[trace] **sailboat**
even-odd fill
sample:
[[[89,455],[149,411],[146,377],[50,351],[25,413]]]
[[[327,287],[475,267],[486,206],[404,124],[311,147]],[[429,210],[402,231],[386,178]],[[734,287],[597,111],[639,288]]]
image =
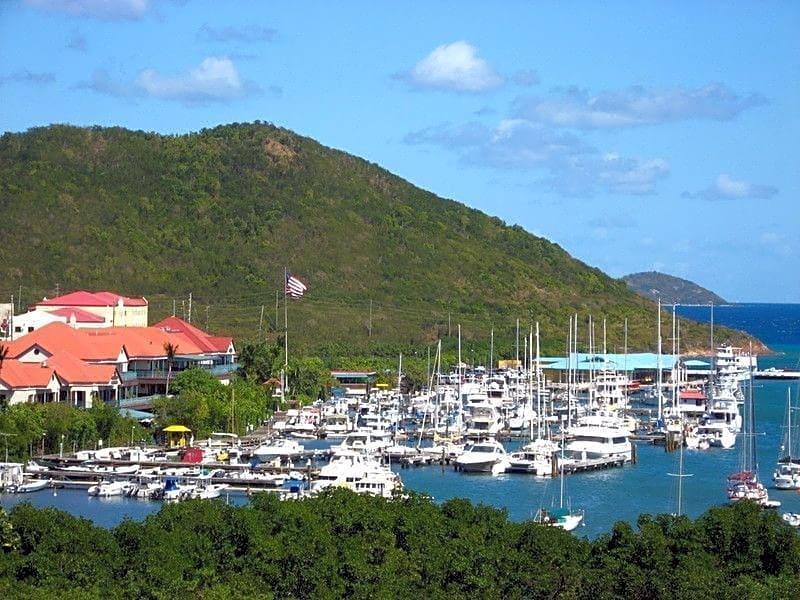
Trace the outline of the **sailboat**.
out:
[[[744,439],[741,452],[740,470],[728,476],[727,481],[727,497],[732,502],[737,502],[743,500],[753,501],[765,508],[776,508],[780,506],[780,501],[770,501],[765,485],[759,480],[755,438],[755,419],[753,401],[752,365],[749,370],[750,374],[748,392],[744,408],[744,422],[743,433]]]
[[[541,477],[550,477],[553,473],[554,454],[558,449],[558,445],[549,438],[549,429],[544,418],[544,404],[542,396],[543,378],[541,370],[540,351],[539,324],[537,321],[536,326],[536,392],[537,406],[535,412],[537,424],[537,432],[536,439],[532,439],[533,422],[531,422],[530,442],[524,446],[518,451],[510,454],[508,472],[528,473]],[[532,404],[534,394],[532,377],[534,372],[533,359],[533,351],[527,353],[528,361],[527,369],[529,382],[529,400]],[[544,437],[542,435],[543,429],[547,429],[548,435]],[[533,346],[533,339],[531,333],[531,349]],[[530,413],[534,413],[533,408]]]
[[[683,499],[683,480],[684,478],[693,476],[693,474],[688,474],[684,473],[684,444],[679,444],[679,473],[668,473],[669,476],[678,478],[677,507],[676,516],[680,517],[683,513],[682,509]]]
[[[563,465],[563,450],[564,444],[562,435],[562,460],[559,461],[560,467],[560,499],[558,508],[540,508],[537,512],[533,520],[538,524],[560,528],[566,531],[574,531],[583,521],[585,513],[581,510],[573,510],[571,506],[565,507],[564,504],[565,480]]]
[[[800,489],[800,444],[798,438],[799,424],[793,422],[792,411],[798,409],[792,406],[791,391],[790,388],[787,392],[787,406],[784,426],[785,430],[783,439],[780,449],[777,466],[773,474],[774,488],[789,490]]]

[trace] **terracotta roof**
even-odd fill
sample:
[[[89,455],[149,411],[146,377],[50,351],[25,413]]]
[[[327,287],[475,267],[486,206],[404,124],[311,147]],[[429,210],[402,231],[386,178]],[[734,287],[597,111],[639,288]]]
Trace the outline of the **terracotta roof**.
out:
[[[43,363],[26,363],[11,359],[5,359],[2,364],[2,369],[0,369],[0,379],[7,387],[19,389],[42,388],[47,387],[53,375],[53,370],[50,366]]]
[[[105,318],[77,307],[70,307],[68,308],[60,308],[55,310],[47,311],[49,313],[63,317],[69,322],[74,315],[76,323],[105,323]]]
[[[233,340],[233,337],[219,336],[212,336],[198,328],[183,320],[174,316],[169,316],[151,327],[160,329],[168,333],[179,334],[186,338],[203,352],[226,352]],[[182,347],[180,353],[186,353]]]
[[[9,358],[15,359],[37,345],[52,355],[67,353],[78,359],[86,361],[116,361],[123,348],[129,359],[144,358],[159,358],[165,356],[164,345],[170,343],[177,348],[177,353],[181,355],[197,355],[226,352],[233,338],[210,336],[201,330],[173,317],[161,322],[158,326],[144,327],[112,327],[92,329],[75,329],[61,322],[50,323],[12,342],[7,343],[9,350]]]
[[[114,376],[117,370],[116,366],[112,364],[96,364],[88,363],[74,357],[67,353],[60,353],[48,359],[47,364],[55,370],[57,376],[69,384],[96,384],[107,385]]]
[[[118,305],[117,304],[121,298],[124,306],[147,306],[149,302],[143,297],[125,297],[115,293],[107,291],[92,292],[80,290],[50,299],[46,298],[36,304],[36,306],[94,306],[101,307]]]

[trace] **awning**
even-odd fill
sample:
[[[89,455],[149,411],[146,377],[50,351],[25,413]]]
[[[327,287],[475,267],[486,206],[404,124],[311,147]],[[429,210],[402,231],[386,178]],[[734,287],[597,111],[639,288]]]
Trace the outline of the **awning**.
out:
[[[182,425],[171,425],[162,429],[162,431],[170,433],[188,433],[192,431],[190,429]]]

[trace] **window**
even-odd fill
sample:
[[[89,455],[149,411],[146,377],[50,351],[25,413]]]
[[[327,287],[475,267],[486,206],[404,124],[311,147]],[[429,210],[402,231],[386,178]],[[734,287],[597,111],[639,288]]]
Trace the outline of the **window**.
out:
[[[34,327],[29,325],[27,329],[29,333],[34,331]]]

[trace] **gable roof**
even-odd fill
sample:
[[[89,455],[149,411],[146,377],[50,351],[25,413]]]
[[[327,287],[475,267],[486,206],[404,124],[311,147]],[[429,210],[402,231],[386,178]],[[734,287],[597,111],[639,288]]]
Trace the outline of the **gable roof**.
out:
[[[152,326],[161,330],[167,333],[182,335],[203,352],[219,352],[223,353],[227,352],[234,338],[227,336],[212,336],[187,322],[175,316],[170,316]],[[181,353],[187,353],[181,347]]]
[[[53,368],[57,376],[68,384],[95,384],[108,385],[117,372],[116,366],[112,364],[96,364],[88,363],[76,358],[68,353],[64,352],[55,355],[48,360],[48,366]]]
[[[65,318],[69,322],[74,315],[76,323],[103,323],[107,320],[101,316],[100,316],[77,307],[66,307],[48,311],[51,314]]]
[[[36,345],[52,355],[59,355],[65,352],[82,361],[116,361],[123,351],[129,359],[145,358],[149,359],[166,357],[164,345],[169,343],[176,347],[179,355],[200,355],[212,353],[226,353],[232,342],[232,338],[211,336],[179,319],[171,317],[153,327],[113,327],[90,329],[75,329],[62,322],[50,323],[7,344],[9,351],[8,357],[15,360]]]
[[[2,364],[2,369],[0,369],[0,379],[8,388],[43,388],[48,386],[51,380],[53,373],[53,369],[49,365],[42,363],[26,363],[11,359],[5,359]]]
[[[141,306],[147,306],[148,303],[145,297],[127,297],[108,291],[91,292],[84,290],[80,290],[49,299],[45,298],[41,301],[36,303],[36,306],[91,306],[98,307],[115,306],[122,300],[123,305],[128,307]]]

